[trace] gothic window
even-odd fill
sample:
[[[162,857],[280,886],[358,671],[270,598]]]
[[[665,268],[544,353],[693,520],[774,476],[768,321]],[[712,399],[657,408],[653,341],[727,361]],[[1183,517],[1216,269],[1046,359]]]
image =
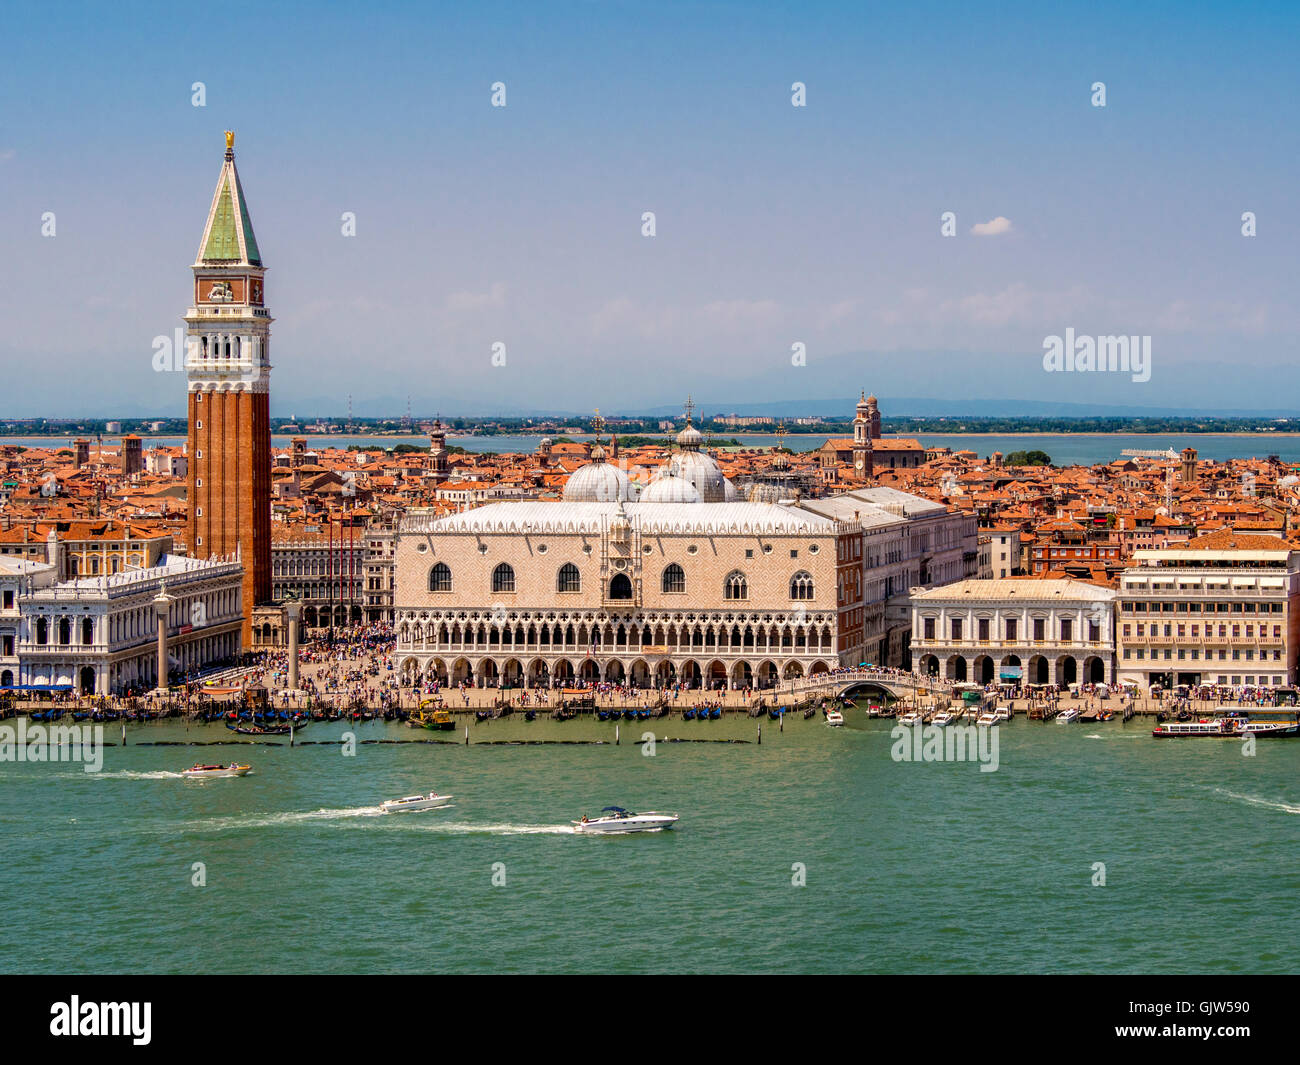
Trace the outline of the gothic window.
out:
[[[493,570],[491,586],[492,593],[511,593],[515,591],[515,574],[513,569],[509,564],[501,563]]]
[[[581,587],[581,580],[578,568],[573,563],[567,563],[558,571],[557,582],[557,592],[579,592]]]
[[[445,563],[439,562],[431,569],[429,579],[429,591],[434,592],[452,592],[452,574],[450,569]]]
[[[684,593],[686,589],[684,572],[681,566],[674,563],[665,568],[662,577],[662,591],[666,593]]]
[[[810,600],[814,598],[814,588],[812,576],[805,571],[800,571],[793,576],[790,583],[790,598],[796,600]]]
[[[727,576],[724,585],[724,598],[730,600],[744,600],[748,598],[747,591],[747,581],[745,575],[739,571],[734,571]]]

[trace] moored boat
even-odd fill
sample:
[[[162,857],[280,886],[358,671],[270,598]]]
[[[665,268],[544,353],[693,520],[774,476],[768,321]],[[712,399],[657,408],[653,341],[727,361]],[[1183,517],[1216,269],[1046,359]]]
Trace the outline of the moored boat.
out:
[[[1057,723],[1062,724],[1066,724],[1071,723],[1080,717],[1080,710],[1073,708],[1068,708],[1060,712],[1056,718]]]

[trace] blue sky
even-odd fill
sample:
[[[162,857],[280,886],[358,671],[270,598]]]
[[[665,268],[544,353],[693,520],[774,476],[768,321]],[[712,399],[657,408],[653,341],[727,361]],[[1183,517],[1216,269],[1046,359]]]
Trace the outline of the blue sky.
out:
[[[0,362],[7,372],[0,416],[181,414],[182,376],[152,371],[153,338],[172,334],[188,304],[192,264],[230,127],[268,278],[276,414],[361,413],[415,413],[548,409],[621,411],[678,401],[688,389],[711,404],[879,395],[969,399],[1031,399],[1114,406],[1300,408],[1300,316],[1294,295],[1300,211],[1296,197],[1300,16],[1296,4],[1090,4],[1068,5],[661,3],[556,3],[243,5],[74,4],[6,8],[0,16],[0,314]],[[1152,336],[1152,378],[1043,372],[1043,339],[1065,332]],[[970,227],[1007,218],[1007,232],[980,237]],[[1241,212],[1256,212],[1258,236],[1241,236]],[[792,82],[807,84],[807,107],[791,107]],[[507,107],[490,106],[490,85],[505,82]],[[942,212],[956,213],[957,236],[940,236]],[[1090,105],[1093,82],[1106,82],[1107,107]],[[642,212],[655,211],[657,235],[641,236]],[[356,214],[356,237],[340,235],[342,213]],[[206,107],[191,106],[193,82],[205,82]],[[791,366],[793,343],[806,344],[807,366]],[[57,235],[41,236],[43,213],[55,212]],[[493,343],[506,344],[506,365],[491,365]]]

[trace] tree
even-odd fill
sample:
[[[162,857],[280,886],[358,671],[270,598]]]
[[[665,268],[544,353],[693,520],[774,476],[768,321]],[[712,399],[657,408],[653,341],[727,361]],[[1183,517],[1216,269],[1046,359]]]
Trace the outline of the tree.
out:
[[[1004,464],[1008,466],[1050,466],[1052,462],[1051,457],[1041,450],[1033,450],[1029,451],[1019,451],[1013,452],[1004,459]]]

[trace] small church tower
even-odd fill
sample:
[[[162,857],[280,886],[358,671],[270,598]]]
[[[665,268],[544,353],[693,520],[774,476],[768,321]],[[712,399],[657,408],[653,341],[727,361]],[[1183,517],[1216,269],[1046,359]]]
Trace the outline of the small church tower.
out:
[[[853,449],[854,469],[858,477],[867,479],[873,476],[873,458],[870,413],[870,405],[863,390],[857,405],[854,423]]]

